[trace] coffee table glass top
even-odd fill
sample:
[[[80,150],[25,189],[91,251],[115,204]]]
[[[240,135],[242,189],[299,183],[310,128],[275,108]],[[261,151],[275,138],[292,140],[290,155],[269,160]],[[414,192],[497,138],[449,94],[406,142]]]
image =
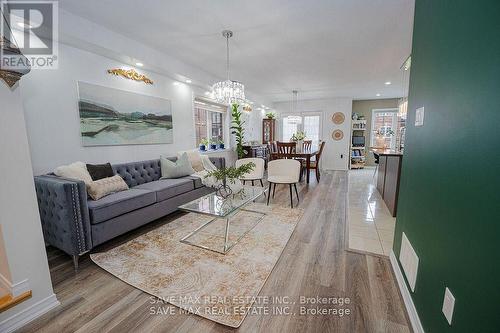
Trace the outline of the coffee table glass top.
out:
[[[243,186],[242,191],[235,195],[231,195],[227,198],[222,198],[213,193],[208,194],[183,205],[179,206],[179,209],[186,211],[218,217],[226,217],[245,205],[254,200],[265,193],[266,189],[262,187],[247,186]]]

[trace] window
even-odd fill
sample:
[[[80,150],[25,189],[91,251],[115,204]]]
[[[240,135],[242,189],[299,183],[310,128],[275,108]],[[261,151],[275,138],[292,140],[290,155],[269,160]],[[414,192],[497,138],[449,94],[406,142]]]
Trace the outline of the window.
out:
[[[382,147],[394,149],[396,148],[396,139],[399,131],[398,128],[398,116],[397,118],[398,109],[383,109],[379,110],[375,109],[376,110],[372,110],[371,139],[371,147]]]
[[[321,137],[321,125],[322,113],[314,112],[302,112],[304,113],[290,114],[283,114],[282,119],[282,141],[289,141],[293,134],[299,131],[304,131],[306,134],[306,139],[312,140],[314,145],[318,144]],[[300,123],[290,122],[288,118],[291,115],[300,117]]]
[[[196,98],[194,105],[194,117],[196,137],[196,146],[204,139],[214,140],[225,140],[225,119],[227,107],[223,105],[212,103],[208,101]]]

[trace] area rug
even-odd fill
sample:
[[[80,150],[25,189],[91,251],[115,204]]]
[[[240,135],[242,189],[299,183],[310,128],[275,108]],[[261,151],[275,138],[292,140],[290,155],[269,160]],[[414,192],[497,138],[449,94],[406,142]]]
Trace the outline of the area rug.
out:
[[[180,242],[179,240],[212,218],[194,213],[187,214],[137,238],[105,252],[92,254],[91,258],[96,264],[125,282],[162,300],[187,311],[228,326],[236,328],[240,326],[271,272],[303,214],[303,210],[299,208],[294,209],[253,203],[245,208],[268,214],[225,255]]]

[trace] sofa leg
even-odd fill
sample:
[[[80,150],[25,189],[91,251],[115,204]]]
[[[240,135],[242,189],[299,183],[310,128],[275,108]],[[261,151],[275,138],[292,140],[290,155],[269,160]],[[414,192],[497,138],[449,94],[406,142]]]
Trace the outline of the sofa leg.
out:
[[[78,270],[79,262],[79,255],[72,255],[72,258],[75,272],[79,271]]]

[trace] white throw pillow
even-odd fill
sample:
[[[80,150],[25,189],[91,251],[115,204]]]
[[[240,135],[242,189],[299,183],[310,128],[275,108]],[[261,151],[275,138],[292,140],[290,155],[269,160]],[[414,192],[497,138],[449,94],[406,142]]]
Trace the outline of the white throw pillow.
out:
[[[188,151],[184,151],[178,152],[177,157],[181,157],[184,153],[186,153],[192,168],[197,172],[204,170],[203,164],[202,162],[201,155],[198,150],[190,150]]]
[[[97,200],[107,195],[117,192],[128,190],[129,188],[125,181],[118,175],[114,175],[116,176],[101,179],[91,182],[88,186],[87,191],[90,196],[93,200]]]
[[[194,174],[194,171],[189,161],[187,154],[183,153],[177,160],[175,163],[166,158],[162,156],[160,159],[161,169],[161,179],[169,179],[178,178]]]
[[[54,170],[54,174],[60,177],[84,181],[87,186],[89,184],[93,181],[86,167],[85,163],[79,161],[68,165],[59,166]]]

